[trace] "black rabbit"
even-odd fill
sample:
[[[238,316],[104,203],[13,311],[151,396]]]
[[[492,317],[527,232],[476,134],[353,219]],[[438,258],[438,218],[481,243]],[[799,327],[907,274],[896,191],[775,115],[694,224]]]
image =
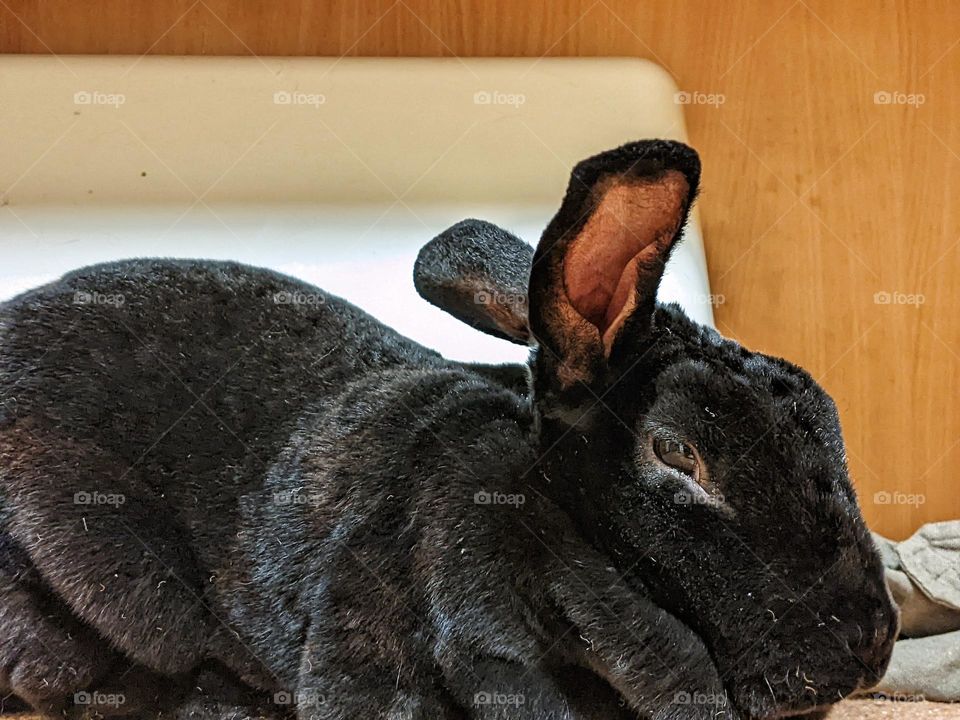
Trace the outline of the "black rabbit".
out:
[[[444,360],[318,288],[273,272],[220,261],[132,260],[84,268],[0,306],[0,690],[44,712],[94,715],[424,720],[778,717],[823,707],[880,677],[898,622],[847,475],[837,414],[829,397],[805,372],[783,360],[753,353],[655,302],[657,285],[697,190],[701,168],[695,152],[680,143],[644,140],[580,162],[531,262],[516,242],[513,264],[478,254],[474,264],[445,266],[455,280],[441,302],[477,327],[521,341],[535,339],[525,387],[516,369],[465,365]],[[435,240],[427,254],[487,245],[508,236],[486,224],[469,221]],[[476,287],[483,272],[491,273],[491,287]]]

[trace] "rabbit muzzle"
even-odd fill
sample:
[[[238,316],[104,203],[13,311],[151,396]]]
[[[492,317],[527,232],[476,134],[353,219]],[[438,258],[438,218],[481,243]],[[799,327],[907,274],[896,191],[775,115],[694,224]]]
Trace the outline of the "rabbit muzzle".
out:
[[[799,716],[812,717],[847,696],[875,686],[886,671],[899,628],[899,614],[883,581],[867,578],[846,601],[833,599],[823,612],[811,612],[809,619],[820,618],[814,623],[785,624],[788,629],[771,643],[786,651],[758,670],[731,684],[734,701],[746,717],[758,720]],[[790,651],[788,634],[796,637],[796,645],[803,648],[799,657]],[[847,611],[836,610],[846,616],[842,620],[829,612],[832,605],[843,605]]]

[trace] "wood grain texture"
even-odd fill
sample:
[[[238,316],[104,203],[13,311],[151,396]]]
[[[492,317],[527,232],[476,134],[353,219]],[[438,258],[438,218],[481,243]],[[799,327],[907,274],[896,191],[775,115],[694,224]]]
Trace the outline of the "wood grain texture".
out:
[[[78,3],[61,0],[1,0],[0,52],[418,56],[641,56],[666,66],[683,90],[704,94],[688,107],[689,134],[707,163],[701,207],[714,291],[725,300],[716,309],[720,330],[750,346],[792,358],[810,369],[837,399],[845,426],[851,467],[869,521],[876,530],[899,539],[924,522],[960,517],[960,493],[954,471],[960,461],[960,287],[960,205],[954,199],[960,189],[960,99],[960,8],[950,0],[788,0],[708,2],[704,0],[562,0],[558,2],[403,0],[364,3],[336,1],[115,0]]]

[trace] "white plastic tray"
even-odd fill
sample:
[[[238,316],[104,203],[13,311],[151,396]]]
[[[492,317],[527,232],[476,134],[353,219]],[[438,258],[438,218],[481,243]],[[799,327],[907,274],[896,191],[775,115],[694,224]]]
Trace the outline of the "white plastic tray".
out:
[[[418,247],[447,226],[469,215],[500,223],[533,245],[560,202],[571,166],[579,159],[630,140],[648,137],[686,139],[681,106],[674,101],[676,86],[662,69],[645,61],[628,59],[333,59],[2,56],[0,68],[0,300],[84,264],[133,256],[171,256],[233,259],[290,273],[344,296],[411,337],[454,358],[493,361],[522,360],[526,350],[475,332],[418,299],[410,272]],[[680,301],[697,320],[713,324],[700,229],[694,214],[685,241],[671,261],[660,298]]]

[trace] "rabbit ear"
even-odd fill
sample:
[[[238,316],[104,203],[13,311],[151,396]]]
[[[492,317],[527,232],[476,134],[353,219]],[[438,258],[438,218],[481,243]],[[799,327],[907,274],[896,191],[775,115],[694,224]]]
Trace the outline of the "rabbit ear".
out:
[[[414,284],[419,294],[429,302],[478,330],[520,344],[527,344],[530,338],[527,315],[527,290],[534,249],[515,236],[493,224],[473,219],[467,219],[451,227],[433,239],[420,250],[414,268]]]
[[[584,160],[574,168],[562,206],[546,229],[536,251],[530,282],[530,323],[554,390],[565,390],[578,381],[590,383],[599,378],[614,359],[619,347],[632,347],[648,333],[656,301],[656,293],[668,257],[679,237],[699,183],[700,165],[696,151],[678,142],[641,140]]]

